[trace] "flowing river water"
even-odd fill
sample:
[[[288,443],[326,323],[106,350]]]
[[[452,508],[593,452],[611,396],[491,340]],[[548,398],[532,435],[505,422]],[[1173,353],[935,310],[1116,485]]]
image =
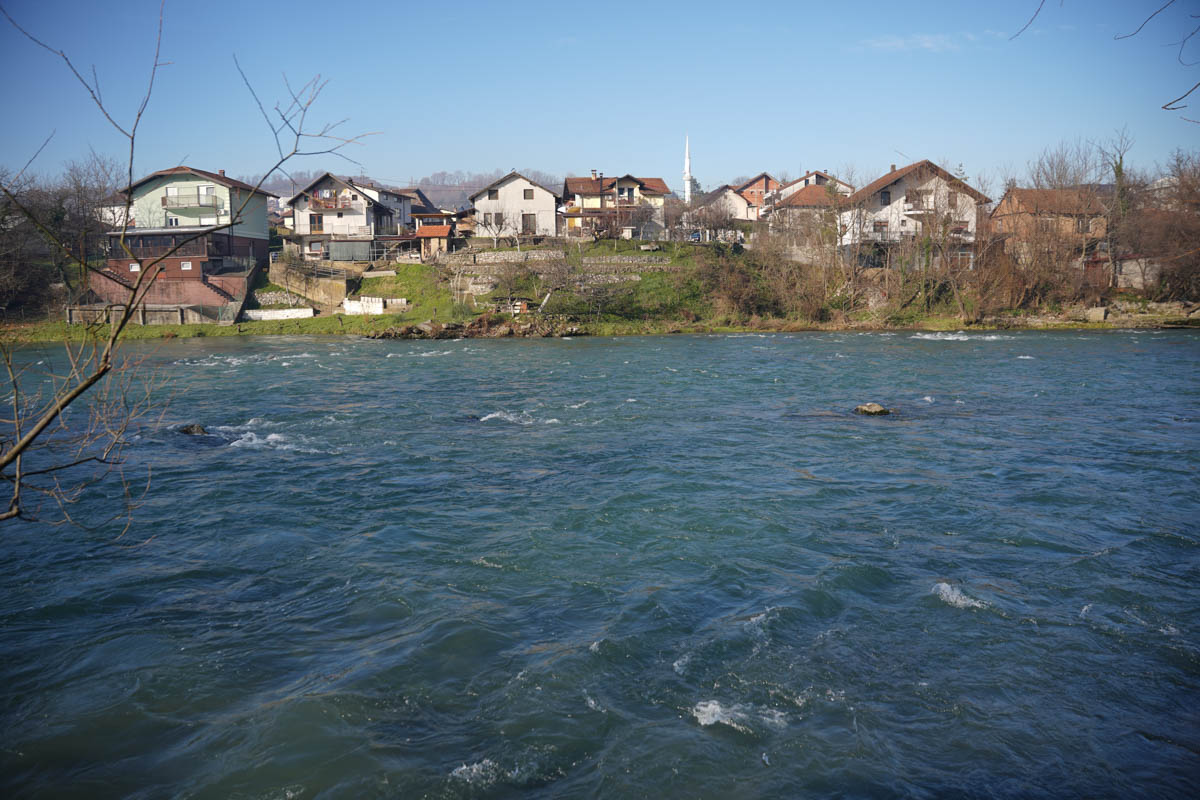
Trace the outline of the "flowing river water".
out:
[[[131,344],[166,381],[166,415],[134,431],[125,470],[153,478],[130,532],[19,524],[0,527],[0,789],[6,797],[242,798],[1112,796],[1195,797],[1200,768],[1200,335],[1175,331],[799,334],[512,341],[375,341],[347,338],[227,338]],[[890,417],[857,417],[849,409],[869,400],[897,409]],[[82,515],[111,505],[112,485],[82,501]],[[53,359],[51,347],[20,350],[25,361]],[[174,428],[195,421],[210,435],[186,437]]]

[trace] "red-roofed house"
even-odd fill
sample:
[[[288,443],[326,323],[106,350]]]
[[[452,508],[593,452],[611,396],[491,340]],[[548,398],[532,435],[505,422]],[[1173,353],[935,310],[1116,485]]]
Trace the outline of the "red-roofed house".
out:
[[[338,176],[327,172],[317,178],[290,199],[287,204],[294,212],[292,246],[298,248],[304,259],[350,262],[370,261],[412,239],[407,227],[411,223],[415,197],[410,191],[380,185],[368,179]]]
[[[1106,210],[1096,191],[1087,189],[1042,189],[1013,187],[1007,190],[990,215],[992,233],[1003,239],[1005,251],[1022,261],[1030,259],[1033,250],[1069,250],[1078,255],[1083,256],[1105,237],[1107,230]]]
[[[562,194],[565,235],[603,235],[645,239],[661,238],[665,230],[664,201],[670,190],[661,178],[642,178],[626,175],[616,178],[609,178],[593,170],[591,177],[569,177],[565,180]]]
[[[809,172],[797,179],[780,186],[765,198],[765,209],[768,213],[771,208],[785,200],[793,194],[812,186],[824,187],[832,184],[838,193],[845,196],[852,194],[854,190],[853,186],[823,171],[815,170]]]
[[[760,211],[764,206],[767,196],[778,189],[781,185],[779,181],[767,173],[763,172],[733,189],[742,196],[755,208],[753,219],[757,219]]]

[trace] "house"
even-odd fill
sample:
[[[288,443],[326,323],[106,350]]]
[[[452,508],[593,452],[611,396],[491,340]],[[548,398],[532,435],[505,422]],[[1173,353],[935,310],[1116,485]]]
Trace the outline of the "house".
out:
[[[474,209],[476,229],[481,235],[500,237],[523,236],[555,236],[557,232],[557,209],[559,198],[555,193],[514,171],[468,197]]]
[[[623,236],[627,238],[656,239],[661,237],[665,230],[665,198],[671,192],[662,178],[639,178],[628,174],[618,178],[607,178],[593,169],[590,177],[569,177],[565,180],[562,195],[563,204],[564,231],[567,236],[594,235]]]
[[[757,219],[759,210],[763,208],[766,197],[780,187],[780,182],[767,173],[763,172],[746,182],[734,188],[736,192],[744,197],[755,210],[753,219]]]
[[[213,173],[184,165],[149,174],[122,191],[133,196],[130,207],[131,225],[124,232],[117,230],[108,233],[108,255],[105,268],[90,274],[89,289],[106,304],[124,302],[143,269],[151,259],[158,259],[156,276],[144,296],[144,305],[175,309],[187,306],[214,308],[240,302],[253,271],[266,263],[268,252],[267,200],[270,193],[226,176],[223,170]]]
[[[839,244],[845,252],[854,251],[863,263],[887,265],[893,256],[907,252],[904,245],[914,245],[919,238],[933,246],[933,258],[950,258],[961,263],[973,264],[973,250],[980,206],[991,202],[987,197],[930,160],[923,160],[898,169],[893,165],[888,173],[848,196],[839,204]]]
[[[758,206],[753,203],[736,188],[730,185],[723,185],[699,198],[687,214],[687,224],[697,224],[709,227],[713,224],[735,220],[752,221],[758,218]]]
[[[824,171],[815,170],[809,172],[797,179],[782,185],[768,195],[764,201],[764,210],[769,212],[769,210],[793,194],[811,186],[824,186],[833,185],[837,193],[847,197],[854,192],[853,186]]]
[[[305,260],[350,262],[375,260],[412,243],[411,226],[414,201],[424,198],[418,192],[384,186],[364,177],[350,178],[326,172],[301,190],[286,203],[293,212],[292,234],[289,238],[289,249],[302,255]]]
[[[822,184],[811,183],[797,191],[792,192],[773,206],[769,218],[771,231],[785,237],[794,252],[794,256],[800,261],[813,262],[832,251],[837,239],[839,212],[845,196],[839,191],[837,184],[827,182]]]
[[[1085,258],[1107,234],[1106,208],[1099,193],[1092,188],[1047,189],[1013,187],[1008,189],[989,216],[991,233],[1001,240],[1005,251],[1021,262],[1028,262],[1039,254],[1046,254],[1054,258]]]

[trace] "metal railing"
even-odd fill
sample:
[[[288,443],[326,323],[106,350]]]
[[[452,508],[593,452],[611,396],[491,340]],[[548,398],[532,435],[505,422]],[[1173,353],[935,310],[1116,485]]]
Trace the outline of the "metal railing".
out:
[[[190,192],[173,195],[164,195],[161,199],[162,208],[189,208],[193,207],[210,208],[222,208],[224,204],[221,197],[215,194],[195,192]]]

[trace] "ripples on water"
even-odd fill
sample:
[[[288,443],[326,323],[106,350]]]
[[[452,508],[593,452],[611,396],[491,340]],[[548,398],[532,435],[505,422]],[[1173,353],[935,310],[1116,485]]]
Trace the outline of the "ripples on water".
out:
[[[139,431],[131,467],[153,466],[154,487],[130,535],[22,526],[3,531],[0,785],[8,796],[253,797],[712,796],[779,797],[803,795],[1190,796],[1200,769],[1197,549],[1200,339],[1191,333],[844,334],[547,341],[378,342],[348,339],[187,340],[152,351],[174,394],[163,425]],[[857,418],[847,410],[869,399],[899,409],[891,418]],[[185,438],[170,427],[200,421],[213,435]]]

